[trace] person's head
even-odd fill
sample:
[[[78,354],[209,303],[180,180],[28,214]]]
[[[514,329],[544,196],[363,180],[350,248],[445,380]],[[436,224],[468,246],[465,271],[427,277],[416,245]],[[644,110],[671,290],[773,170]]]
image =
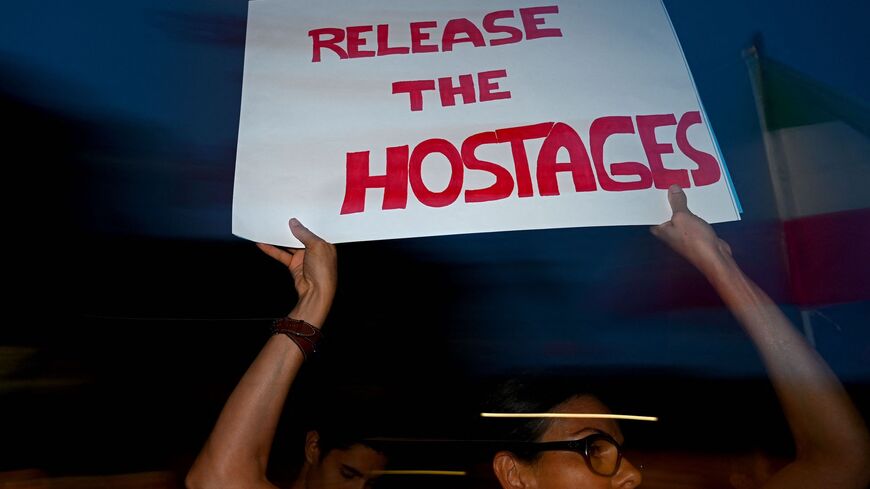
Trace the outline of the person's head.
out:
[[[381,398],[376,393],[369,390],[357,391],[341,383],[339,379],[321,373],[318,377],[307,377],[313,383],[308,386],[311,390],[308,397],[310,401],[299,414],[306,422],[307,431],[304,442],[303,463],[295,479],[294,489],[364,489],[384,470],[388,459],[384,445],[373,440],[387,436],[393,421]]]
[[[621,446],[624,440],[618,424],[612,419],[568,418],[518,418],[514,420],[494,420],[490,429],[499,431],[498,439],[505,440],[505,449],[498,451],[493,458],[493,469],[503,489],[634,488],[641,484],[641,473],[622,455]],[[600,414],[611,412],[596,396],[565,391],[564,387],[545,382],[540,386],[536,381],[515,379],[502,385],[487,407],[488,411],[519,413],[567,413]]]
[[[344,437],[337,437],[327,431],[309,431],[306,436],[304,453],[305,461],[300,477],[304,478],[304,489],[362,489],[368,487],[377,475],[386,466],[386,457],[384,453],[360,440]]]

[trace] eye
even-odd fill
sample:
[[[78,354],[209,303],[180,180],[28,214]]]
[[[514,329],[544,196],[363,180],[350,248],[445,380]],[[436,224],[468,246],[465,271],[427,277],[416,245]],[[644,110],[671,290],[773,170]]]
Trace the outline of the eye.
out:
[[[587,454],[591,457],[599,457],[606,456],[612,451],[616,448],[610,443],[604,440],[596,440],[589,444],[588,450]]]
[[[352,473],[352,472],[345,469],[341,469],[340,474],[345,480],[350,480],[354,478],[356,474]]]

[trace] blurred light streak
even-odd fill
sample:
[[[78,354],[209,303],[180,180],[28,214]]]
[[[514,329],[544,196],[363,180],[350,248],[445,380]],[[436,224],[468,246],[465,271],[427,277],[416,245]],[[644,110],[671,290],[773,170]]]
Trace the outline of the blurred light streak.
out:
[[[646,421],[654,422],[659,420],[657,417],[632,415],[612,414],[580,413],[491,413],[481,412],[480,417],[499,418],[576,418],[599,419],[616,419],[623,420]]]
[[[464,476],[468,474],[464,471],[433,470],[382,470],[378,471],[373,471],[373,474],[378,475],[426,475],[449,476]]]

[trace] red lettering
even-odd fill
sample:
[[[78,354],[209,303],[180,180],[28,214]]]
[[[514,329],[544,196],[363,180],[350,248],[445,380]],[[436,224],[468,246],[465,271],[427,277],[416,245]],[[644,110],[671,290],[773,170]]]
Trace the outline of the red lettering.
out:
[[[496,24],[497,19],[514,18],[514,12],[511,10],[502,10],[487,14],[483,19],[483,26],[486,31],[493,34],[504,33],[508,34],[508,37],[490,39],[490,46],[495,46],[520,42],[523,38],[522,31],[518,28],[511,26],[505,26]]]
[[[332,28],[322,28],[309,31],[308,34],[312,39],[313,54],[312,58],[312,62],[321,62],[321,49],[324,48],[330,49],[338,55],[340,59],[346,59],[349,55],[338,44],[344,40],[345,34],[344,29]],[[322,35],[332,36],[326,39],[321,38]]]
[[[456,106],[456,96],[461,95],[463,104],[471,104],[477,102],[474,79],[471,74],[458,75],[458,85],[453,85],[453,77],[444,77],[436,79],[442,107]],[[494,79],[507,77],[506,70],[493,70],[477,74],[480,102],[511,98],[511,91],[497,91],[500,85]],[[408,93],[410,97],[410,106],[412,111],[419,111],[423,109],[423,90],[435,90],[435,80],[396,81],[392,85],[392,94]]]
[[[451,106],[455,105],[455,96],[460,93],[464,104],[468,104],[475,103],[475,90],[473,77],[469,74],[464,74],[459,76],[459,86],[453,86],[451,77],[438,78],[438,83],[439,91],[442,107]]]
[[[562,37],[562,33],[560,29],[556,28],[543,29],[537,28],[545,23],[545,19],[536,17],[537,15],[550,14],[555,14],[559,12],[558,6],[547,6],[524,8],[519,9],[527,40],[549,37]]]
[[[485,14],[482,21],[482,28],[476,23],[466,18],[458,18],[447,21],[441,33],[440,44],[432,40],[433,32],[438,26],[438,22],[433,20],[408,23],[411,38],[410,46],[390,46],[389,42],[390,24],[355,26],[343,28],[323,28],[310,30],[308,34],[313,40],[312,46],[313,50],[312,62],[320,62],[323,48],[330,49],[342,59],[415,53],[450,52],[460,43],[470,43],[475,47],[496,46],[521,42],[524,37],[529,40],[563,36],[561,29],[555,27],[545,28],[548,19],[545,16],[559,13],[559,7],[555,5],[523,8],[519,9],[519,16],[522,23],[522,29],[516,26],[499,23],[506,19],[516,19],[517,13],[513,10],[499,10]],[[373,31],[377,27],[374,39],[363,37],[365,33]],[[370,42],[378,44],[376,50],[364,49]],[[484,36],[483,32],[494,35],[488,39]],[[346,49],[340,44],[347,41]]]
[[[481,145],[499,143],[495,132],[485,132],[470,136],[463,143],[461,147],[461,154],[465,167],[471,170],[486,171],[495,177],[495,181],[491,186],[480,189],[470,189],[465,191],[465,201],[470,203],[491,201],[503,199],[510,196],[514,187],[512,175],[507,169],[495,163],[478,159],[475,154],[475,150]]]
[[[408,162],[409,146],[403,146],[386,148],[386,175],[373,176],[369,175],[369,151],[347,153],[346,168],[346,191],[340,214],[350,214],[364,211],[366,190],[370,188],[384,188],[384,196],[382,210],[406,208],[408,184]]]
[[[622,162],[610,164],[610,172],[615,176],[638,176],[638,180],[627,182],[613,180],[608,173],[603,154],[605,142],[609,136],[616,134],[634,134],[635,130],[631,117],[627,116],[614,116],[610,117],[602,117],[594,120],[590,128],[590,143],[592,159],[596,170],[598,181],[604,191],[622,191],[646,189],[652,187],[652,175],[648,167],[638,162]]]
[[[476,25],[467,19],[463,18],[449,20],[446,25],[442,35],[442,51],[447,52],[452,51],[455,44],[466,42],[470,42],[476,47],[486,46],[485,40]],[[464,34],[463,38],[458,36]]]
[[[434,80],[416,80],[414,81],[404,81],[394,82],[392,85],[392,94],[403,93],[409,93],[410,99],[410,105],[411,111],[421,111],[423,107],[423,91],[436,89]]]
[[[715,157],[692,146],[687,135],[689,128],[703,122],[699,111],[684,113],[678,123],[674,114],[640,115],[634,120],[629,116],[606,116],[595,119],[589,129],[590,154],[581,136],[570,126],[562,122],[548,122],[478,133],[467,137],[459,148],[444,139],[426,139],[411,149],[408,145],[386,148],[386,172],[382,175],[370,175],[369,151],[347,153],[346,191],[340,214],[356,213],[365,211],[367,189],[383,189],[382,210],[406,208],[409,188],[420,203],[429,207],[444,207],[453,204],[463,192],[465,171],[485,172],[494,178],[489,186],[464,189],[464,200],[468,203],[495,201],[511,197],[516,181],[517,197],[529,197],[535,194],[525,141],[544,138],[537,159],[535,179],[539,196],[559,196],[559,172],[570,172],[575,192],[595,191],[599,188],[609,192],[643,190],[653,187],[663,189],[673,184],[690,187],[689,175],[696,186],[709,185],[721,180],[721,170]],[[605,157],[605,145],[612,136],[637,134],[650,166],[634,161],[608,163]],[[666,169],[661,156],[674,153],[672,144],[658,142],[655,129],[675,125],[676,142],[682,152],[699,167],[693,171]],[[453,79],[449,77],[438,80],[444,106],[456,105],[455,95],[462,95],[464,103],[473,103],[475,94],[472,74],[458,76],[458,86],[452,86]],[[449,165],[449,179],[444,190],[432,191],[423,179],[423,163],[432,154],[441,154]],[[514,168],[476,157],[477,149],[485,145],[496,145],[510,143]],[[435,80],[402,82],[394,83],[394,93],[406,93],[422,107],[422,91],[435,89]],[[613,180],[617,176],[630,177],[630,181]],[[566,161],[559,161],[559,154],[567,153]],[[493,73],[506,76],[502,71]]]
[[[437,27],[437,22],[433,21],[427,21],[423,22],[414,22],[410,23],[411,37],[411,49],[412,53],[438,52],[438,45],[424,45],[422,42],[430,39],[430,33],[421,31],[424,29],[429,29]]]
[[[510,91],[495,92],[494,90],[498,90],[499,86],[498,82],[493,82],[492,78],[505,78],[507,75],[506,70],[502,69],[503,70],[495,70],[478,73],[478,88],[480,95],[479,100],[482,102],[494,100],[505,99],[511,98],[511,94]]]
[[[510,142],[515,168],[518,193],[518,197],[529,197],[534,195],[527,154],[525,149],[524,142],[529,139],[534,139],[543,138],[547,136],[555,123],[550,122],[532,125],[501,129],[497,130],[496,134],[499,142]]]
[[[464,171],[462,159],[458,151],[449,141],[442,139],[428,139],[417,145],[411,154],[409,165],[409,179],[411,188],[419,201],[423,204],[430,207],[442,207],[452,204],[458,197],[462,190],[463,176]],[[446,188],[440,192],[433,192],[428,189],[422,179],[422,165],[425,158],[432,153],[440,153],[447,158],[451,167],[450,179]]]
[[[382,56],[400,54],[408,54],[410,50],[408,47],[389,47],[389,25],[385,24],[377,25],[377,56]]]
[[[678,148],[690,159],[698,164],[698,168],[691,171],[692,179],[695,186],[703,186],[712,184],[718,181],[721,177],[721,171],[718,162],[712,155],[694,148],[690,143],[687,136],[688,128],[693,125],[703,123],[699,111],[692,111],[684,114],[678,123],[676,137]]]
[[[372,31],[373,27],[369,25],[367,26],[351,26],[346,28],[347,36],[347,49],[348,57],[352,58],[367,57],[374,57],[376,53],[370,50],[361,50],[360,47],[367,45],[367,40],[361,37],[361,34]]]
[[[537,159],[537,178],[539,193],[543,196],[552,196],[559,195],[558,183],[556,176],[556,172],[571,171],[576,192],[587,191],[593,191],[597,189],[595,178],[586,148],[578,134],[569,125],[562,123],[556,123],[544,141]],[[569,157],[569,162],[556,162],[558,153],[561,148],[567,149]]]
[[[636,117],[638,132],[652,172],[655,187],[659,189],[667,189],[671,184],[676,184],[683,188],[688,188],[690,184],[687,170],[674,170],[665,168],[661,156],[673,153],[673,146],[666,143],[662,144],[656,140],[655,131],[657,127],[676,125],[677,121],[674,114],[665,114],[661,115],[640,115]]]

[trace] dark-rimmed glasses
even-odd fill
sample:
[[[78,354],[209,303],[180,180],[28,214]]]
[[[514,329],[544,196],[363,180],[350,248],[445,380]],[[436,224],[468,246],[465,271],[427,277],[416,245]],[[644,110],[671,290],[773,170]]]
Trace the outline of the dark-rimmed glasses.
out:
[[[575,440],[547,442],[528,442],[517,444],[515,448],[526,454],[532,454],[544,451],[571,451],[581,455],[589,469],[595,474],[610,477],[618,472],[623,456],[621,445],[609,435],[602,433],[596,433],[581,439]]]

